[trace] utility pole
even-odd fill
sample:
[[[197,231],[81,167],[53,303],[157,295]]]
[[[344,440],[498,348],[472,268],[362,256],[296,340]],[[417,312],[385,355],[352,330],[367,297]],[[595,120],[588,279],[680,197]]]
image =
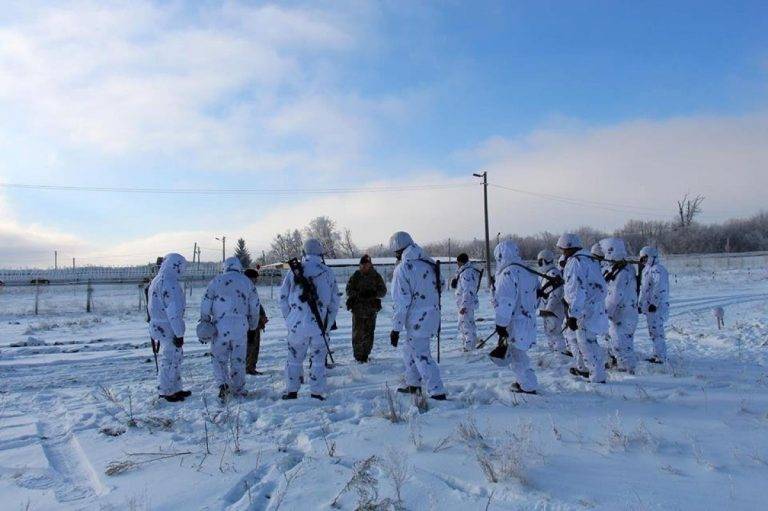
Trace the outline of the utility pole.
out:
[[[491,289],[493,285],[493,277],[491,271],[491,261],[490,248],[489,227],[488,200],[488,188],[487,171],[480,173],[473,173],[473,176],[483,178],[484,199],[485,235],[486,268],[489,289]]]
[[[197,255],[197,242],[194,243],[193,252],[193,257],[192,262],[194,265]]]
[[[215,238],[216,240],[220,240],[222,243],[222,262],[224,262],[226,258],[226,236],[222,236],[221,238]]]
[[[74,272],[75,269],[75,259],[73,256],[72,261],[72,266]]]
[[[54,252],[54,269],[57,270],[58,268],[58,252],[56,249]]]

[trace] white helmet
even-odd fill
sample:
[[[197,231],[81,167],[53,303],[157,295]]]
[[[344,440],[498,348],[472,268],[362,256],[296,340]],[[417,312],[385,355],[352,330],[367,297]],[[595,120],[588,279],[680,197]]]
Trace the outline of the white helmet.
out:
[[[537,256],[537,262],[542,260],[547,264],[553,264],[555,260],[555,256],[553,252],[548,249],[544,249],[539,252]]]
[[[226,272],[227,271],[232,271],[243,272],[243,267],[241,261],[235,255],[226,259],[222,264],[222,271]]]
[[[641,249],[639,256],[640,258],[647,257],[651,260],[658,258],[659,254],[658,250],[654,247],[646,246]]]
[[[406,232],[402,231],[398,231],[391,236],[389,242],[389,247],[392,252],[398,252],[405,249],[409,246],[414,244],[412,237]]]
[[[624,241],[619,238],[606,238],[599,243],[604,254],[605,260],[613,262],[620,261],[626,259],[627,253]]]
[[[558,238],[557,247],[560,249],[579,248],[579,249],[583,247],[580,237],[576,234],[570,233],[565,233]]]
[[[593,244],[590,251],[592,255],[596,257],[601,258],[605,257],[604,251],[601,245],[602,241],[597,243]]]
[[[318,239],[314,238],[308,238],[303,245],[303,250],[306,255],[310,255],[321,256],[324,254],[324,248],[322,244]]]

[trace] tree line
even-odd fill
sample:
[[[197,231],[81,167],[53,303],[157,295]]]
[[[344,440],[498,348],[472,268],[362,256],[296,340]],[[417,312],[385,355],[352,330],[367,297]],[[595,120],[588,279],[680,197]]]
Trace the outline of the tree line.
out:
[[[670,221],[656,220],[629,220],[624,226],[611,232],[584,226],[574,230],[580,236],[587,248],[604,238],[614,236],[624,238],[631,253],[636,253],[645,245],[655,246],[665,253],[677,254],[768,251],[768,212],[762,211],[748,218],[733,219],[720,223],[703,224],[696,220],[702,210],[703,197],[697,196],[692,198],[686,195],[677,205],[677,214]],[[245,241],[239,239],[236,254],[247,267],[256,262],[262,263],[282,261],[301,256],[303,241],[308,237],[318,238],[325,245],[327,258],[358,258],[365,252],[373,257],[392,257],[386,242],[360,250],[353,240],[350,230],[338,226],[337,222],[326,216],[320,216],[313,219],[303,229],[292,229],[275,235],[267,253],[254,262],[245,247]],[[485,241],[479,237],[472,240],[444,239],[423,244],[424,248],[433,255],[453,256],[465,251],[471,258],[481,259],[485,258]],[[518,243],[523,259],[534,259],[540,250],[554,247],[560,233],[544,232],[526,236],[500,233],[491,240],[491,249],[501,240],[510,239]]]

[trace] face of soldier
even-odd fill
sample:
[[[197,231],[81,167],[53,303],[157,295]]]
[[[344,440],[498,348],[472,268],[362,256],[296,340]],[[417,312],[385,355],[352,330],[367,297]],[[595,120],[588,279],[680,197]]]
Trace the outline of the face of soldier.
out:
[[[395,252],[395,256],[397,260],[397,261],[401,261],[402,255],[404,251],[404,248],[403,250],[399,250]]]
[[[565,255],[566,259],[571,257],[581,249],[573,247],[571,248],[562,249],[563,254]]]
[[[362,273],[366,274],[370,271],[372,267],[372,263],[366,262],[367,263],[360,264],[359,268]]]

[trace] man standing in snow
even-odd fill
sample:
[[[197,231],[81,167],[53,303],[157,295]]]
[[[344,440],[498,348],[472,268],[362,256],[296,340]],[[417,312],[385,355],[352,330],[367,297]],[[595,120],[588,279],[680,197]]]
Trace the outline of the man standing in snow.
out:
[[[458,318],[458,331],[463,342],[463,351],[468,352],[474,349],[477,343],[475,316],[475,311],[479,304],[477,293],[478,294],[482,272],[471,263],[466,253],[461,253],[457,257],[458,272],[451,283],[456,291]]]
[[[496,264],[495,286],[493,302],[495,312],[496,330],[499,337],[499,347],[506,345],[505,358],[501,359],[501,363],[508,365],[512,368],[517,381],[510,386],[513,392],[535,394],[538,383],[535,373],[531,367],[527,351],[536,341],[536,319],[538,280],[522,263],[517,245],[512,240],[505,240],[496,246],[494,253]]]
[[[597,336],[606,334],[608,326],[605,311],[605,282],[598,262],[594,260],[591,254],[582,249],[582,244],[578,235],[569,233],[561,236],[558,241],[557,246],[566,257],[566,265],[564,271],[564,296],[567,306],[566,327],[575,333],[579,350],[589,372],[584,372],[578,365],[570,369],[572,374],[587,377],[594,383],[605,383],[606,378],[602,352],[597,342]]]
[[[539,252],[537,259],[539,271],[556,280],[552,281],[543,277],[540,278],[538,295],[541,300],[538,314],[542,317],[544,332],[547,338],[550,350],[554,352],[565,353],[566,347],[562,327],[565,316],[563,297],[562,272],[555,262],[555,255],[551,250],[546,249]]]
[[[263,305],[260,305],[259,320],[258,328],[254,330],[249,329],[247,336],[246,371],[247,375],[258,375],[263,374],[256,370],[259,355],[260,347],[261,334],[265,329],[268,319]],[[250,279],[255,287],[257,284],[259,274],[257,269],[247,268],[244,272],[245,276]]]
[[[609,365],[614,366],[620,371],[634,373],[637,360],[634,349],[634,335],[638,320],[636,283],[635,276],[626,260],[627,254],[623,240],[616,238],[608,238],[601,241],[601,246],[604,253],[607,266],[605,277],[607,288],[605,307],[609,322],[609,337],[611,359]]]
[[[192,393],[182,389],[181,370],[185,330],[184,313],[186,305],[185,297],[178,280],[185,270],[187,263],[184,257],[176,253],[171,253],[164,257],[158,273],[151,282],[148,293],[149,332],[150,338],[158,342],[161,348],[161,360],[159,370],[159,396],[170,402],[182,401]]]
[[[245,362],[247,350],[246,346],[248,331],[257,329],[259,324],[260,301],[256,288],[249,278],[244,275],[242,265],[238,257],[230,257],[223,262],[223,272],[212,280],[208,286],[201,303],[201,321],[212,323],[217,333],[212,341],[211,350],[214,376],[219,388],[219,399],[226,399],[229,394],[240,395],[245,394]]]
[[[665,335],[665,323],[668,317],[669,301],[669,279],[667,270],[661,263],[657,248],[646,246],[640,251],[640,262],[643,266],[639,300],[640,310],[646,317],[650,337],[653,343],[654,355],[646,360],[657,365],[666,362],[667,357]]]
[[[394,252],[399,262],[393,273],[391,288],[393,300],[393,322],[390,340],[393,347],[397,347],[403,330],[407,335],[401,348],[405,370],[405,387],[398,388],[398,392],[407,393],[420,393],[422,382],[426,383],[428,394],[435,400],[445,400],[446,396],[438,365],[431,356],[430,345],[431,338],[437,335],[440,327],[441,315],[439,294],[442,283],[439,278],[437,264],[412,239],[408,233],[400,231],[392,235],[389,242],[390,249]]]
[[[326,371],[325,360],[327,353],[327,331],[335,322],[339,306],[339,295],[335,274],[323,261],[324,248],[321,242],[313,237],[304,242],[304,256],[301,262],[302,271],[308,285],[314,288],[316,294],[311,296],[311,290],[303,287],[293,273],[288,273],[283,280],[280,292],[280,302],[282,315],[285,319],[288,332],[287,344],[289,352],[285,367],[285,391],[281,399],[288,400],[297,399],[302,380],[304,360],[309,349],[311,362],[309,370],[309,382],[311,397],[323,401],[326,390]],[[318,324],[309,302],[315,302],[323,325]]]
[[[370,256],[366,254],[360,260],[359,268],[350,278],[346,287],[346,308],[352,312],[352,342],[354,357],[359,363],[367,363],[373,346],[377,313],[381,310],[381,300],[387,293],[386,285],[383,279],[373,266]]]

